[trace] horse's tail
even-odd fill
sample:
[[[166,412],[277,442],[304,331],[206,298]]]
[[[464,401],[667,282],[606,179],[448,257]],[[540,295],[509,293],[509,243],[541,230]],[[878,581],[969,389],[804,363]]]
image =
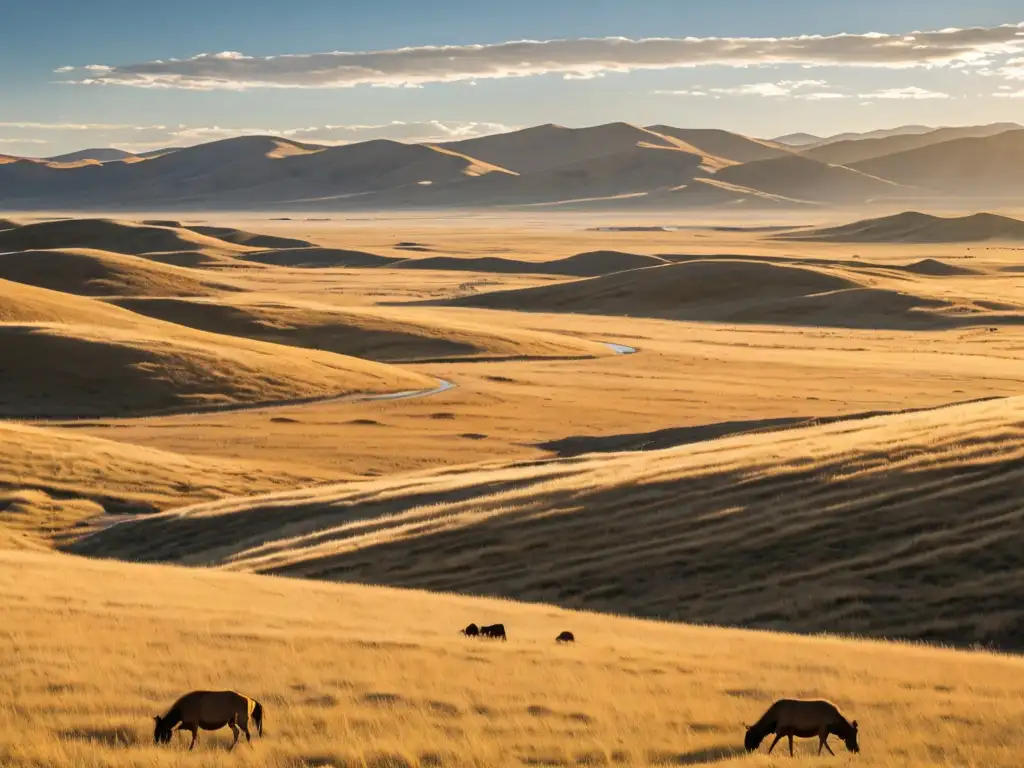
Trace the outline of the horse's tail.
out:
[[[257,729],[258,733],[261,737],[263,732],[264,710],[263,705],[258,701],[254,699],[253,702],[252,718]]]

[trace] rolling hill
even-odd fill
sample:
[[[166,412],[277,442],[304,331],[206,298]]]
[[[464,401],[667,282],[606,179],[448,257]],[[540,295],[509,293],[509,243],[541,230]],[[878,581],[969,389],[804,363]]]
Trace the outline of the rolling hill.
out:
[[[420,302],[423,306],[456,306],[547,313],[570,313],[724,323],[741,323],[873,329],[933,329],[1024,322],[1022,307],[999,303],[997,312],[987,302],[907,285],[907,274],[940,276],[949,265],[886,268],[854,262],[841,265],[797,260],[747,258],[740,256],[697,256],[672,264],[629,271],[565,283]]]
[[[428,144],[374,140],[332,147],[273,136],[244,136],[131,157],[124,162],[101,162],[87,156],[58,163],[10,157],[0,162],[0,206],[10,210],[373,210],[567,205],[570,209],[596,201],[599,209],[623,201],[623,208],[698,207],[799,207],[807,205],[847,206],[894,197],[985,197],[1017,189],[1011,169],[1021,152],[1010,146],[1024,131],[1010,123],[937,129],[919,126],[832,137],[816,144],[793,146],[716,129],[689,129],[660,124],[645,127],[619,122],[578,128],[547,124],[499,134]],[[173,227],[221,238],[222,242],[259,248],[313,247],[309,241],[290,242],[227,228]],[[699,180],[715,180],[718,190],[691,183]],[[662,194],[689,187],[683,195]]]
[[[786,157],[792,155],[792,150],[776,142],[769,142],[718,129],[686,129],[660,124],[649,126],[648,130],[683,142],[701,152],[737,163],[742,163]]]
[[[396,269],[424,269],[470,271],[488,273],[520,273],[545,274],[578,277],[588,277],[665,264],[665,260],[660,257],[614,251],[592,251],[576,254],[566,258],[540,262],[511,259],[500,257],[479,257],[475,258],[438,256],[416,258],[398,261],[391,266]]]
[[[817,144],[825,140],[823,137],[803,132],[797,132],[773,138],[770,142],[796,148]]]
[[[1013,130],[982,138],[962,138],[896,153],[855,163],[850,167],[868,174],[878,174],[897,183],[937,191],[959,198],[1013,196],[1024,192],[1024,180],[1016,170],[1024,161],[1024,130]]]
[[[0,279],[86,296],[203,296],[225,291],[238,291],[235,286],[212,279],[201,272],[148,260],[144,258],[88,248],[64,248],[0,253]]]
[[[255,696],[267,708],[264,735],[226,755],[229,732],[201,732],[194,760],[201,765],[257,764],[264,768],[308,766],[440,766],[769,764],[766,742],[753,758],[743,751],[743,724],[756,718],[775,699],[799,691],[803,696],[829,698],[860,725],[863,752],[852,761],[874,768],[901,760],[918,767],[970,759],[987,768],[1014,768],[1024,741],[1019,691],[1024,682],[1019,662],[997,654],[677,625],[481,598],[104,561],[33,552],[0,552],[0,622],[9,629],[19,663],[0,666],[0,707],[19,712],[19,728],[0,731],[0,751],[10,768],[121,765],[127,752],[139,766],[187,762],[184,736],[164,747],[152,745],[152,717],[201,679]],[[510,639],[503,644],[465,638],[456,631],[467,623],[504,622]],[[815,741],[796,740],[796,761],[781,756],[776,762],[814,763]],[[552,638],[564,629],[573,629],[578,641],[570,647],[557,647]],[[204,650],[182,664],[182,648],[200,644]],[[139,685],[140,666],[163,670]],[[842,744],[832,737],[837,763],[849,760]],[[55,707],[52,703],[74,690],[74,706]]]
[[[235,302],[162,298],[156,299],[118,299],[111,302],[139,314],[196,329],[285,345],[325,351],[382,362],[396,362],[437,359],[453,360],[597,357],[609,355],[611,351],[605,345],[565,335],[520,328],[501,328],[462,319],[449,313],[399,308],[341,308],[313,302],[295,303],[249,301],[241,297]]]
[[[436,144],[437,146],[453,150],[521,174],[530,174],[588,161],[604,156],[633,150],[642,142],[664,147],[676,146],[674,142],[647,129],[621,122],[582,128],[568,128],[560,125],[546,124],[507,133]]]
[[[90,148],[41,159],[51,163],[77,163],[83,161],[93,161],[102,163],[125,160],[137,156],[133,153],[124,150],[109,148]]]
[[[1024,241],[1024,221],[987,213],[980,213],[959,217],[940,217],[914,211],[908,211],[891,216],[866,219],[841,226],[800,230],[773,235],[773,239],[863,243],[942,243],[979,242],[991,240]]]
[[[1018,490],[1024,480],[1020,459],[1024,398],[1020,397],[727,438],[662,450],[583,456],[570,460],[485,465],[212,503],[136,518],[71,545],[78,553],[226,568],[231,570],[490,595],[671,620],[907,638],[1020,649],[1023,613],[1013,588],[1024,566]]]
[[[1013,124],[996,124],[989,126],[957,127],[942,128],[923,133],[894,135],[882,138],[852,139],[837,141],[802,151],[802,155],[822,162],[840,165],[849,165],[906,151],[939,144],[962,138],[982,138],[994,135],[1010,130],[1020,130],[1020,126]]]
[[[0,439],[7,449],[0,454],[0,530],[14,531],[31,540],[80,536],[103,515],[152,513],[179,506],[188,499],[197,502],[293,487],[319,479],[262,463],[187,456],[166,451],[83,435],[75,430],[0,421]]]
[[[0,203],[17,208],[46,206],[137,207],[140,203],[165,207],[200,206],[204,207],[247,206],[341,197],[392,187],[430,183],[508,171],[446,149],[381,140],[331,147],[306,144],[268,136],[244,136],[185,148],[139,162],[67,167],[53,167],[15,162],[0,166],[0,189],[7,191]]]
[[[20,251],[64,249],[90,249],[128,255],[144,256],[152,260],[186,266],[229,261],[232,256],[255,250],[182,228],[148,225],[112,219],[75,218],[30,223],[16,228],[0,231],[0,253]]]
[[[432,389],[438,386],[435,379],[395,367],[362,359],[194,330],[172,323],[155,320],[95,300],[0,280],[0,407],[0,418],[66,418],[138,415],[193,410],[219,410],[253,406],[261,403]]]
[[[823,163],[798,155],[742,164],[723,169],[714,175],[716,180],[743,187],[747,187],[773,195],[805,201],[815,201],[842,204],[852,204],[863,203],[908,191],[891,180],[863,171]]]

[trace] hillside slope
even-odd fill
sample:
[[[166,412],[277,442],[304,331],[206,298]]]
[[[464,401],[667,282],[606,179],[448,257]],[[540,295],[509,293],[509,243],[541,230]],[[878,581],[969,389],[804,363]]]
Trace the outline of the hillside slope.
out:
[[[935,129],[924,133],[899,134],[876,138],[855,138],[836,141],[801,151],[803,156],[823,162],[840,165],[848,165],[962,138],[982,138],[1009,130],[1019,130],[1020,126],[1002,123],[989,126],[951,127]]]
[[[158,560],[308,578],[340,580],[504,596],[658,618],[815,632],[843,632],[1020,649],[1024,614],[1015,587],[1024,572],[1024,512],[1018,492],[1024,482],[1024,398],[1014,398],[776,432],[732,437],[663,450],[472,467],[190,507],[125,523],[77,543],[74,552],[131,559]]]
[[[928,284],[929,277],[958,273],[957,268],[935,260],[888,267],[856,262],[840,263],[805,260],[710,255],[705,257],[679,257],[678,263],[627,271],[576,281],[418,302],[422,306],[448,306],[550,313],[577,313],[607,316],[644,317],[686,321],[886,329],[936,329],[1024,322],[1024,307],[1010,302],[992,302],[965,287],[959,295],[947,285]],[[910,281],[908,272],[917,274],[921,281]]]
[[[347,356],[204,332],[149,318],[99,301],[0,280],[0,418],[110,416],[138,415],[172,411],[236,408],[267,402],[362,394],[380,394],[436,388],[438,382],[430,377],[393,366]]]
[[[586,161],[605,155],[633,150],[641,141],[661,146],[674,146],[673,142],[646,129],[620,122],[606,124],[577,129],[551,124],[540,125],[516,131],[470,139],[439,143],[439,147],[454,150],[521,174],[528,174],[552,170],[557,167]]]
[[[835,227],[806,229],[775,235],[773,239],[863,243],[940,243],[979,242],[991,240],[1024,241],[1024,222],[1013,218],[986,213],[981,213],[958,217],[940,217],[913,211],[885,217],[866,219]]]
[[[728,131],[717,129],[685,129],[659,124],[648,126],[648,130],[684,142],[702,152],[738,163],[743,163],[784,157],[793,155],[791,149],[776,143],[752,138]]]
[[[139,257],[86,248],[63,248],[44,250],[30,250],[0,254],[0,279],[8,280],[58,291],[87,296],[195,296],[210,295],[224,291],[238,291],[237,287],[208,278],[208,273],[156,262]]]
[[[988,197],[1020,194],[1024,189],[1024,181],[1018,171],[1024,160],[1024,130],[1012,130],[989,137],[958,139],[854,163],[851,167],[868,174],[877,174],[898,183],[939,191],[951,195]]]
[[[797,155],[747,163],[723,169],[716,173],[715,178],[730,184],[746,187],[770,194],[799,200],[847,204],[863,203],[876,199],[894,195],[902,191],[890,176],[880,177],[867,170],[862,172],[841,166],[830,165]]]
[[[73,218],[38,222],[0,231],[0,252],[71,248],[76,249],[93,249],[129,255],[145,255],[153,260],[178,264],[190,264],[229,258],[235,255],[256,250],[178,227],[156,226],[112,219]]]
[[[87,560],[50,554],[0,552],[0,616],[7,646],[19,663],[0,665],[0,710],[18,712],[18,727],[0,729],[0,759],[7,768],[196,765],[295,768],[299,766],[449,766],[743,764],[765,761],[766,742],[752,761],[742,750],[743,727],[778,697],[799,695],[829,698],[860,723],[862,752],[854,761],[868,768],[892,766],[895,755],[920,768],[974,763],[993,768],[1015,768],[1024,743],[1021,664],[1003,657],[891,645],[668,625],[492,600]],[[176,736],[171,746],[152,745],[153,717],[184,691],[201,686],[233,688],[255,697],[267,708],[264,735],[228,754],[229,732],[201,732],[195,756],[184,755],[186,737]],[[509,639],[503,644],[463,638],[457,630],[469,623],[504,622]],[[557,647],[552,638],[566,628],[577,634],[575,646]],[[799,758],[814,756],[815,741],[796,741]],[[834,763],[848,759],[841,742],[833,737]],[[140,684],[140,668],[162,670]]]
[[[16,162],[0,165],[0,203],[14,208],[38,207],[136,208],[140,205],[169,208],[200,205],[205,207],[256,206],[356,195],[375,190],[429,182],[434,183],[470,176],[509,172],[476,159],[434,147],[381,140],[331,147],[305,144],[270,136],[243,136],[189,147],[138,162],[95,164],[79,167],[54,167]]]

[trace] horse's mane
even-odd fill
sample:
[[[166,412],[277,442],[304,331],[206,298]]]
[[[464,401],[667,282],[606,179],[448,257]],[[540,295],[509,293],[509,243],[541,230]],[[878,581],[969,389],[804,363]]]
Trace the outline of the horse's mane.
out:
[[[749,727],[751,733],[756,735],[758,738],[762,738],[770,732],[774,730],[777,724],[779,703],[777,701],[768,708],[759,720]]]
[[[843,739],[849,734],[854,733],[854,728],[851,722],[837,709],[835,726],[838,726],[834,732]]]

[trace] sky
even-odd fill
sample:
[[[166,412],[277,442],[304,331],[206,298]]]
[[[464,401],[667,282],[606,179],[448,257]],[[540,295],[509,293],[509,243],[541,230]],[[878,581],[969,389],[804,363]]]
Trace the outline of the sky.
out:
[[[0,15],[0,154],[47,157],[88,147],[113,146],[137,152],[252,133],[273,134],[314,143],[343,143],[378,138],[419,141],[458,139],[546,123],[575,127],[611,122],[723,128],[766,139],[795,131],[824,135],[909,124],[958,125],[1008,121],[1024,123],[1024,7],[1019,0],[519,0],[500,2],[473,0],[179,0],[158,3],[137,0],[7,0]]]

